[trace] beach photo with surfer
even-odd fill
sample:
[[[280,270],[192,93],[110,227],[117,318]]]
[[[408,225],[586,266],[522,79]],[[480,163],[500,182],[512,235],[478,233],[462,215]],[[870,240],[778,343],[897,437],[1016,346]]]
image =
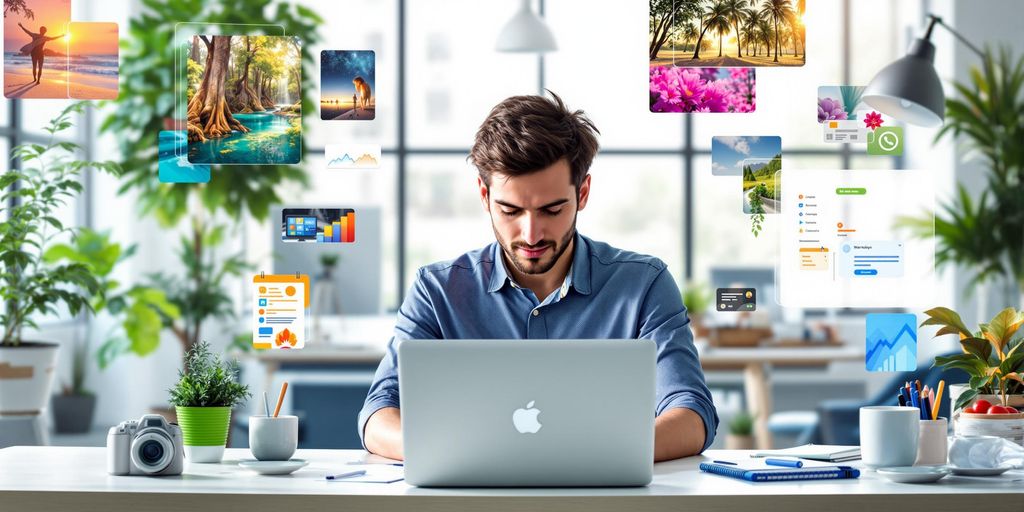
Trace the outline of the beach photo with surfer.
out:
[[[326,50],[321,52],[321,88],[320,107],[322,120],[373,120],[375,116],[375,55],[374,51],[358,50]]]
[[[8,98],[68,98],[68,27],[71,16],[71,0],[4,0],[4,96]]]

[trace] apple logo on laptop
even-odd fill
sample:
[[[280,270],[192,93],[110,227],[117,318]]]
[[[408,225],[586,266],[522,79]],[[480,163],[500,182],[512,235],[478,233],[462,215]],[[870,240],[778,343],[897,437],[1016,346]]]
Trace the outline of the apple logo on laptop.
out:
[[[538,420],[538,416],[541,411],[533,406],[536,401],[530,401],[525,408],[520,408],[515,410],[512,417],[514,426],[519,433],[535,433],[539,431],[542,426]]]

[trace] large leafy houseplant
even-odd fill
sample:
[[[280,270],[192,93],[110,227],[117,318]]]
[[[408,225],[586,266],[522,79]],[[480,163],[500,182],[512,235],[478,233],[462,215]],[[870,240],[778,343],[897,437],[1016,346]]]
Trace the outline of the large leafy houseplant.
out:
[[[248,386],[238,383],[238,370],[235,363],[226,361],[212,353],[208,342],[200,341],[186,355],[186,369],[179,371],[179,380],[169,391],[171,405],[176,408],[178,421],[181,426],[186,455],[192,462],[219,462],[222,458],[230,423],[230,414],[233,407],[243,404],[251,395]]]
[[[936,141],[950,135],[958,137],[966,146],[968,157],[978,159],[985,168],[987,188],[975,199],[961,182],[952,201],[940,206],[934,218],[934,229],[931,216],[906,220],[919,236],[931,237],[933,233],[937,242],[936,266],[952,264],[971,269],[973,276],[966,291],[970,292],[981,283],[999,281],[1007,283],[1005,304],[1015,300],[1013,289],[1024,298],[1024,143],[1024,56],[1014,57],[1010,50],[1003,48],[996,54],[987,48],[984,53],[982,69],[972,68],[968,84],[954,83],[958,96],[946,99],[946,123],[936,136]]]
[[[1024,312],[1009,307],[997,314],[990,322],[979,324],[979,331],[971,332],[956,312],[942,306],[925,311],[928,318],[921,325],[932,325],[941,326],[935,337],[951,334],[958,335],[962,353],[948,357],[935,357],[935,365],[948,369],[956,368],[965,371],[970,377],[967,390],[960,394],[953,406],[955,411],[972,402],[979,395],[998,395],[1003,405],[1007,405],[1007,396],[1024,393],[1024,350],[1020,350],[1024,342],[1024,337],[1017,335],[1024,323]]]
[[[127,38],[122,41],[121,63],[122,75],[121,94],[114,111],[104,122],[101,130],[119,134],[124,170],[121,193],[136,193],[141,213],[152,216],[166,227],[183,225],[187,233],[179,238],[177,255],[183,266],[183,273],[158,273],[151,276],[151,284],[165,290],[171,303],[180,310],[180,320],[163,315],[164,325],[172,331],[186,354],[199,342],[203,323],[208,319],[232,317],[232,297],[225,292],[224,280],[241,275],[248,267],[242,254],[217,257],[217,251],[227,232],[226,222],[236,226],[248,214],[262,221],[268,216],[270,205],[281,202],[278,191],[286,183],[304,184],[308,181],[304,170],[297,166],[279,165],[214,166],[212,180],[205,184],[168,184],[157,181],[157,135],[175,115],[175,105],[182,100],[175,94],[186,94],[175,83],[176,49],[173,44],[175,25],[167,20],[188,20],[193,23],[230,24],[240,31],[243,24],[280,26],[288,36],[299,36],[303,41],[302,53],[303,75],[301,104],[303,118],[316,113],[311,99],[313,59],[308,49],[319,40],[318,27],[324,21],[310,9],[290,2],[259,0],[142,0],[143,12],[130,21]],[[156,345],[134,346],[130,348],[140,356],[155,349]],[[187,77],[187,70],[181,69],[179,74]]]
[[[0,387],[0,412],[35,413],[44,405],[52,384],[57,345],[50,343],[27,342],[24,338],[25,327],[37,328],[36,319],[41,316],[57,314],[64,308],[73,316],[91,308],[90,298],[103,295],[104,291],[88,266],[78,262],[49,262],[41,256],[58,238],[75,235],[76,229],[67,225],[57,216],[67,203],[83,190],[79,175],[90,169],[116,174],[121,171],[116,163],[75,159],[75,153],[82,149],[74,143],[59,140],[62,133],[72,127],[72,118],[90,105],[84,102],[69,105],[43,129],[50,136],[46,144],[22,144],[12,149],[11,156],[17,163],[0,177],[0,215],[4,220],[0,225],[0,299],[4,304],[0,316],[3,332],[0,342],[0,370],[6,368],[5,384]]]

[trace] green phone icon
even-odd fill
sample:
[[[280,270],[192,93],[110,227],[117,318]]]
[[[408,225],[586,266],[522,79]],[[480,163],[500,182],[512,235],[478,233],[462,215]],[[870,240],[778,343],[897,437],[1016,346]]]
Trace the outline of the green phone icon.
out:
[[[879,127],[872,132],[867,147],[867,153],[870,155],[880,155],[897,156],[902,155],[903,149],[903,131],[902,127]]]

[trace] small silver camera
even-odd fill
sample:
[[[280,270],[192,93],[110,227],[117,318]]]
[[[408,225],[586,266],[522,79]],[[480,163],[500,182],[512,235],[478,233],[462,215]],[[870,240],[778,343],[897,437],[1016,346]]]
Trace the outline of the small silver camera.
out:
[[[180,475],[182,473],[184,456],[181,429],[175,424],[169,423],[160,415],[150,414],[142,416],[139,420],[129,420],[109,429],[107,439],[107,461],[108,473],[112,475],[132,475],[155,476]]]

